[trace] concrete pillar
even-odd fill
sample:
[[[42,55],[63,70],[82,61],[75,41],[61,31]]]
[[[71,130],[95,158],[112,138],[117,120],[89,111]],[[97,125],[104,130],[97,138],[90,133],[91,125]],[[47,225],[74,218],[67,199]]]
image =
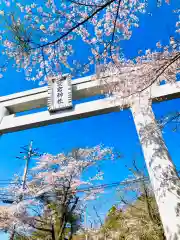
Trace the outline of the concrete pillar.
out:
[[[131,110],[133,115],[135,124],[139,137],[142,147],[143,152],[149,175],[154,191],[155,196],[158,206],[166,237],[167,240],[176,240],[180,239],[180,182],[179,178],[165,144],[163,140],[161,132],[157,125],[154,114],[151,107],[151,101],[150,103],[147,97],[142,99],[136,99],[132,104]]]

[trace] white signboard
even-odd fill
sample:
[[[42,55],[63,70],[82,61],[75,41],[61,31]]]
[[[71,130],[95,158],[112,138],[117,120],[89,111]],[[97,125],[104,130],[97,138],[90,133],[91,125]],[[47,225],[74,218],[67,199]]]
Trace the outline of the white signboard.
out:
[[[72,90],[71,79],[69,75],[65,75],[60,78],[56,77],[53,78],[53,77],[49,79],[48,93],[48,108],[50,112],[53,112],[61,110],[72,107]]]

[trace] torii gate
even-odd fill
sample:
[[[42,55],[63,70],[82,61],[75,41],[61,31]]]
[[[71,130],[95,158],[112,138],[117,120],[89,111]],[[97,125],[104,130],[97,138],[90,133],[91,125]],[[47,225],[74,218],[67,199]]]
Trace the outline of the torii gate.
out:
[[[180,198],[179,179],[163,139],[160,131],[156,123],[154,115],[151,106],[151,102],[168,100],[180,97],[180,82],[176,82],[172,84],[167,84],[160,86],[153,85],[143,95],[138,98],[130,98],[125,101],[114,101],[110,98],[103,99],[77,104],[72,109],[66,109],[62,111],[54,112],[47,110],[43,112],[34,113],[21,116],[16,116],[15,113],[38,108],[48,107],[48,87],[43,87],[9,95],[8,96],[0,97],[0,134],[8,133],[42,126],[67,121],[118,111],[122,108],[130,108],[133,116],[137,132],[139,136],[151,182],[154,189],[155,195],[167,240],[176,240],[180,239]],[[92,76],[90,76],[72,81],[72,96],[73,100],[76,100],[92,96],[99,95],[106,84],[100,86],[98,80],[92,80]]]

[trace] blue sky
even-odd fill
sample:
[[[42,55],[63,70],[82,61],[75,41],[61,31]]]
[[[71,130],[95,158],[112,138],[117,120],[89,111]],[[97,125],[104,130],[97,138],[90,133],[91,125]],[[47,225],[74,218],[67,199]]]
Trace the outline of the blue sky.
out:
[[[124,163],[130,165],[131,161],[134,156],[138,159],[138,163],[142,166],[144,162],[140,146],[131,114],[129,110],[125,110],[117,113],[113,113],[85,119],[43,127],[5,135],[0,137],[0,179],[10,179],[15,172],[22,173],[24,161],[14,158],[19,155],[20,147],[29,143],[30,139],[34,141],[34,145],[39,148],[43,152],[47,152],[55,154],[64,150],[70,150],[75,147],[80,147],[93,146],[102,143],[106,146],[111,146],[118,150],[124,155],[123,159],[116,162],[107,162],[102,164],[102,168],[105,173],[104,183],[108,183],[123,180],[128,174],[127,170],[124,166]],[[174,29],[176,17],[172,12],[173,7],[177,7],[178,1],[174,0],[171,6],[165,5],[160,8],[156,8],[153,0],[149,10],[154,15],[146,14],[140,16],[140,28],[134,29],[132,37],[129,41],[122,43],[126,56],[131,57],[136,55],[139,49],[154,48],[157,41],[161,39],[163,44],[168,43],[168,37],[174,33]],[[17,73],[10,67],[4,78],[0,80],[0,96],[38,87],[38,83],[30,82],[26,82],[22,73]],[[177,167],[180,169],[179,155],[180,142],[179,133],[173,133],[170,126],[167,126],[163,135],[172,157]],[[153,110],[157,118],[170,112],[179,111],[179,107],[180,99],[153,105]],[[105,195],[104,199],[96,202],[103,216],[116,200],[116,196],[114,191],[110,191],[110,193]],[[0,240],[6,240],[8,236],[0,235]]]

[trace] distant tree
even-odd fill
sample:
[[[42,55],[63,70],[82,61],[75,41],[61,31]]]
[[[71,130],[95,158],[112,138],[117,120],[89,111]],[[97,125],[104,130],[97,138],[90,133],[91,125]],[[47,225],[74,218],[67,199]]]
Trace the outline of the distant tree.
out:
[[[172,112],[168,113],[163,116],[159,117],[158,122],[160,128],[163,129],[168,126],[170,126],[171,130],[174,132],[179,131],[180,123],[180,112],[178,111],[174,112]]]
[[[112,158],[112,150],[109,148],[105,148],[100,145],[93,148],[79,149],[67,154],[63,153],[53,156],[49,154],[43,155],[29,173],[25,190],[21,189],[18,184],[11,185],[6,189],[6,193],[15,201],[8,207],[4,207],[0,214],[0,226],[1,230],[11,233],[13,230],[15,233],[16,239],[39,239],[64,240],[64,237],[68,236],[68,240],[72,240],[73,235],[79,228],[81,224],[81,214],[85,204],[89,200],[94,199],[103,191],[101,190],[93,189],[93,182],[102,178],[102,172],[98,172],[95,176],[90,176],[89,180],[83,181],[82,178],[82,173],[99,161]],[[23,196],[21,201],[18,200],[20,195]]]

